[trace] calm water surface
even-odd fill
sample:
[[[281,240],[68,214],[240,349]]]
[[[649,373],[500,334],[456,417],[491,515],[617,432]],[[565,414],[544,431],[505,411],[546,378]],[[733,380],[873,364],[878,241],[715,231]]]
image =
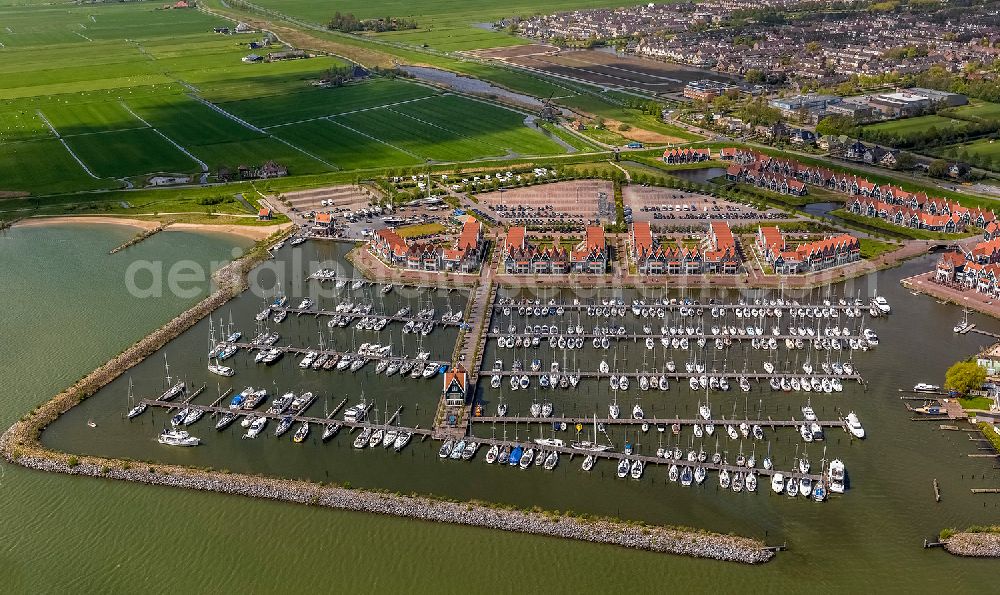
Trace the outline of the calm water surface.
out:
[[[606,462],[587,475],[565,458],[552,474],[438,460],[433,445],[413,443],[403,454],[353,451],[343,436],[323,446],[314,432],[307,444],[293,446],[288,437],[240,441],[238,425],[217,434],[205,418],[191,430],[206,442],[198,449],[166,449],[154,441],[167,416],[161,412],[124,422],[128,376],[121,378],[50,427],[43,439],[57,449],[247,470],[377,487],[617,515],[753,535],[791,547],[766,566],[753,568],[564,541],[239,498],[40,473],[5,465],[0,476],[0,579],[10,592],[185,590],[313,590],[514,591],[544,583],[549,591],[579,591],[581,585],[606,585],[646,592],[670,585],[695,590],[840,590],[864,584],[881,590],[921,592],[958,586],[963,592],[988,586],[994,562],[957,559],[919,545],[942,527],[997,522],[1000,498],[971,495],[969,487],[1000,485],[1000,475],[988,463],[965,456],[973,450],[963,433],[938,431],[936,423],[912,423],[899,401],[897,389],[921,380],[938,382],[949,364],[986,344],[984,337],[951,335],[959,310],[902,290],[897,279],[931,267],[929,257],[837,290],[850,295],[877,287],[894,305],[891,319],[871,322],[882,338],[878,349],[854,357],[868,389],[849,384],[843,394],[812,397],[821,419],[855,409],[871,436],[861,444],[831,430],[826,441],[808,446],[815,466],[826,450],[847,463],[853,490],[823,505],[771,495],[763,483],[757,495],[718,492],[714,477],[697,490],[664,484],[665,469],[648,469],[642,482],[616,480]],[[6,425],[198,299],[134,299],[124,288],[125,269],[134,259],[211,262],[231,257],[234,237],[164,232],[115,257],[105,253],[133,232],[116,226],[17,228],[0,237],[0,298],[9,310],[0,321],[1,384],[0,423]],[[311,415],[362,392],[382,410],[403,406],[403,422],[429,426],[441,381],[374,378],[371,364],[358,374],[300,371],[290,357],[274,368],[258,368],[242,354],[232,360],[239,373],[231,380],[210,378],[203,371],[210,330],[205,320],[164,349],[174,375],[209,387],[197,402],[211,402],[220,390],[250,384],[276,390],[312,390],[323,397],[310,410]],[[311,317],[281,323],[282,344],[351,346],[365,342],[392,342],[395,353],[415,353],[414,335],[328,330]],[[612,397],[605,383],[593,381],[572,392],[504,391],[513,411],[525,411],[533,398],[551,398],[558,410],[579,414],[605,412]],[[712,396],[712,410],[728,415],[794,416],[806,398],[756,390],[748,398],[736,393]],[[260,275],[265,287],[279,282],[295,302],[313,286],[294,282],[312,259],[337,261],[344,248],[306,243],[299,258],[286,251],[278,256],[286,268]],[[701,396],[675,385],[668,393],[642,393],[646,414],[691,417]],[[385,310],[432,301],[439,312],[465,305],[462,294],[380,295],[366,294]],[[245,294],[214,315],[251,334],[260,299]],[[154,393],[162,386],[163,360],[158,354],[131,372],[139,397]],[[617,356],[621,370],[658,368],[666,355],[639,346],[620,347]],[[800,443],[788,431],[769,436],[777,465],[789,468]],[[703,354],[710,368],[760,367],[761,354]],[[448,360],[455,332],[438,329],[418,347]],[[616,352],[599,353],[587,346],[574,363],[586,368]],[[528,429],[477,426],[476,433],[527,437]],[[628,436],[642,452],[656,451],[658,434]],[[441,561],[453,560],[458,550],[470,563],[442,578]],[[626,412],[641,393],[635,388],[618,399]],[[501,394],[487,388],[481,395],[491,411]],[[933,503],[932,478],[941,481],[943,502]],[[978,326],[998,332],[1000,324],[979,317]],[[551,361],[553,354],[544,348],[526,356]],[[485,360],[514,357],[490,348]],[[740,443],[719,445],[733,459]],[[794,352],[780,365],[801,365]],[[339,298],[316,295],[324,307]]]

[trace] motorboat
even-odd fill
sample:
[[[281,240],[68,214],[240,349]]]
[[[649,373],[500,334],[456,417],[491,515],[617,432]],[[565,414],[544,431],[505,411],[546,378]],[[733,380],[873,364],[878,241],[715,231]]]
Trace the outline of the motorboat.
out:
[[[845,489],[845,481],[846,473],[844,463],[838,459],[834,459],[830,464],[828,468],[827,475],[830,482],[829,491],[833,493],[843,493]]]
[[[913,387],[913,392],[937,392],[940,390],[940,386],[921,382],[917,384]]]
[[[217,364],[209,364],[208,367],[208,371],[214,374],[225,377],[230,377],[235,374],[235,370],[229,367]]]
[[[164,429],[158,437],[158,443],[173,446],[190,447],[200,445],[200,439],[190,435],[187,431],[175,429]]]
[[[785,480],[783,474],[778,472],[773,475],[771,479],[771,483],[772,491],[777,494],[781,494],[784,490],[785,484]]]
[[[491,464],[495,463],[497,461],[500,451],[500,445],[492,445],[490,449],[487,452],[485,459],[486,463]]]
[[[861,439],[865,438],[865,431],[856,414],[852,411],[847,415],[846,420],[847,428],[854,437]]]

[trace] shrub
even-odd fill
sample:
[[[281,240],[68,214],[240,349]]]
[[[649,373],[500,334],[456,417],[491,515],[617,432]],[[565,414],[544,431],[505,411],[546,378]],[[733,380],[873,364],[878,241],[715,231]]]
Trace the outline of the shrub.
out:
[[[72,468],[78,466],[79,462],[78,458],[75,456],[70,456],[67,460],[67,465]]]

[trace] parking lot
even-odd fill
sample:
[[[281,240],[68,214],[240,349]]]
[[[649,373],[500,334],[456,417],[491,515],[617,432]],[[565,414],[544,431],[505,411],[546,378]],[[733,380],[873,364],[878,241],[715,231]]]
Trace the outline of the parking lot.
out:
[[[481,194],[476,197],[481,207],[490,209],[495,219],[504,224],[534,227],[576,225],[581,227],[599,222],[615,221],[613,186],[609,180],[574,180],[492,192]]]
[[[698,193],[694,193],[665,188],[632,185],[623,188],[623,196],[624,206],[630,208],[632,221],[647,221],[654,225],[662,228],[677,227],[686,227],[700,221],[717,220],[724,220],[734,224],[747,224],[759,222],[787,221],[795,218],[777,209],[771,209],[760,211],[746,205]]]

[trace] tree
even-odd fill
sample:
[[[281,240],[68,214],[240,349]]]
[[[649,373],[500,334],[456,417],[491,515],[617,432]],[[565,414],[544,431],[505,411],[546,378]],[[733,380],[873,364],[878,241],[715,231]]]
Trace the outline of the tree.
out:
[[[745,80],[749,83],[754,84],[761,84],[765,82],[766,78],[765,74],[761,70],[757,69],[748,69],[744,75]]]
[[[896,162],[895,166],[897,170],[906,171],[911,170],[916,165],[916,161],[914,155],[908,152],[902,151],[896,157]]]
[[[986,369],[973,361],[964,361],[952,365],[947,371],[945,377],[945,388],[951,389],[964,394],[980,388],[986,379]]]
[[[827,116],[820,120],[816,127],[816,132],[821,135],[826,136],[835,135],[835,136],[851,134],[856,125],[853,117],[847,115],[837,114],[833,114]]]
[[[942,159],[935,159],[929,165],[928,170],[928,174],[933,177],[944,178],[949,175],[949,165],[947,161]]]

